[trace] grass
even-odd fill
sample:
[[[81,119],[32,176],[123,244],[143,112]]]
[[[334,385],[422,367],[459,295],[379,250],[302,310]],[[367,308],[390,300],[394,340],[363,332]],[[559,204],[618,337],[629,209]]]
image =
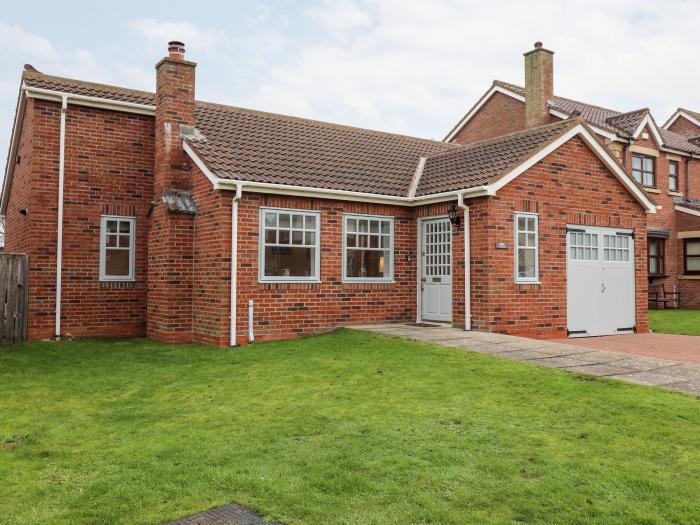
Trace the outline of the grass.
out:
[[[671,309],[667,310],[649,310],[649,321],[651,330],[655,332],[662,333],[689,335],[700,335],[700,309],[694,310]]]
[[[148,340],[43,342],[0,348],[0,524],[155,524],[228,502],[239,502],[287,524],[495,524],[506,523],[611,524],[700,523],[700,401],[684,394],[535,367],[479,354],[345,330],[293,341],[257,344],[233,351],[194,345],[165,346]]]

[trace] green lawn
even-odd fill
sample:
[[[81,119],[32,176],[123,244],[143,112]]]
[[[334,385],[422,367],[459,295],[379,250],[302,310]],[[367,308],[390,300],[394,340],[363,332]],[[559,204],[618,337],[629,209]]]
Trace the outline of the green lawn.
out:
[[[293,341],[258,344],[233,351],[194,345],[167,346],[144,340],[36,343],[0,348],[0,524],[154,524],[229,502],[239,502],[287,524],[478,524],[507,523],[611,524],[700,523],[700,400],[679,393],[572,374],[426,344],[341,330],[330,334]]]
[[[700,310],[678,310],[670,309],[668,310],[649,310],[649,317],[650,329],[654,332],[689,335],[700,335]]]

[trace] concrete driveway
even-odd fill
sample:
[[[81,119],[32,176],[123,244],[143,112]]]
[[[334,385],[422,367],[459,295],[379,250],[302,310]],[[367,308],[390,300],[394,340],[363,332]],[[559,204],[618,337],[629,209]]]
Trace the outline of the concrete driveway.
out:
[[[700,336],[689,336],[668,334],[647,333],[641,334],[598,337],[583,338],[563,340],[560,342],[583,347],[635,355],[692,364],[700,365]]]
[[[641,384],[659,386],[700,396],[700,365],[686,361],[694,357],[693,350],[685,347],[691,344],[700,355],[700,338],[691,337],[687,340],[681,336],[658,337],[661,334],[650,334],[573,340],[544,341],[492,333],[472,331],[468,332],[458,328],[446,327],[420,326],[413,324],[358,325],[351,328],[428,342],[454,348],[489,354],[507,359],[523,361],[543,367],[558,368],[566,371],[579,372]],[[625,337],[627,351],[602,349],[589,345],[621,344]],[[676,352],[676,356],[685,356],[686,362],[676,359],[660,358],[661,352]],[[655,343],[669,338],[668,350],[663,350],[663,343]],[[654,353],[650,356],[638,352],[643,348]],[[616,339],[611,343],[604,340]]]

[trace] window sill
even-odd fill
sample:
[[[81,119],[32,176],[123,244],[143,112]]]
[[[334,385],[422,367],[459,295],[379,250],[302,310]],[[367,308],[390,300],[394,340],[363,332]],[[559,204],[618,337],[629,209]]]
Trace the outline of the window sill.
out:
[[[538,281],[517,281],[516,279],[515,284],[518,285],[540,285],[542,284],[541,281],[537,280]]]
[[[258,279],[259,284],[297,284],[301,285],[308,284],[321,284],[321,279],[297,280],[268,280]]]
[[[696,275],[697,274],[683,274],[685,275],[681,275],[677,278],[680,280],[700,280],[700,274]]]
[[[351,280],[343,279],[341,284],[395,284],[396,280],[379,280],[363,279]]]
[[[661,190],[657,189],[659,188],[652,187],[648,187],[644,186],[643,188],[646,192],[651,193],[657,194],[661,194]]]
[[[668,193],[669,196],[683,197],[683,193],[675,191],[673,191],[669,190]]]

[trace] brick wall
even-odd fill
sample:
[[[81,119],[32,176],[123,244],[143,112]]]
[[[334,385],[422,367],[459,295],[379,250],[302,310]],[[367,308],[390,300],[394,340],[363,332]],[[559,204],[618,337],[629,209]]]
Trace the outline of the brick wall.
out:
[[[678,133],[687,137],[693,137],[700,136],[700,127],[690,121],[684,117],[680,115],[673,123],[668,129],[671,131]]]
[[[567,319],[566,296],[566,224],[573,224],[620,228],[633,228],[636,235],[635,248],[637,310],[637,326],[640,331],[647,331],[646,218],[643,209],[604,166],[578,136],[565,144],[499,191],[498,195],[484,202],[474,201],[474,223],[485,216],[486,234],[478,238],[474,233],[472,263],[473,301],[477,306],[474,317],[475,327],[492,331],[541,337],[566,337]],[[539,266],[541,285],[518,285],[514,283],[513,216],[515,211],[539,212]],[[494,249],[497,242],[505,242],[507,249]],[[479,247],[485,245],[486,256],[481,258]]]
[[[251,298],[255,304],[255,320],[254,327],[256,338],[271,339],[326,330],[342,325],[362,323],[410,321],[415,320],[416,302],[416,229],[415,212],[409,208],[342,201],[244,193],[239,209],[238,340],[244,342],[247,328],[247,303]],[[259,210],[261,206],[321,211],[321,283],[260,283],[258,278],[259,252]],[[343,213],[385,215],[394,217],[394,283],[342,283],[342,227]]]
[[[526,129],[525,120],[525,104],[519,100],[496,91],[491,97],[455,136],[453,142],[467,144],[501,136]],[[550,115],[549,122],[554,122],[560,119]]]
[[[137,115],[69,105],[66,118],[66,142],[65,159],[62,329],[63,335],[85,336],[144,335],[147,265],[147,227],[146,210],[151,199],[153,178],[153,119]],[[8,211],[8,249],[29,253],[30,259],[29,338],[53,337],[55,326],[57,207],[60,103],[29,99],[21,138],[23,161],[15,172]],[[100,283],[99,276],[100,217],[104,214],[136,216],[136,280],[130,283]],[[16,210],[27,206],[28,216],[20,216]],[[30,179],[32,183],[31,192],[27,197]]]
[[[681,294],[681,302],[682,306],[700,308],[700,276],[692,276],[681,276],[678,280],[676,284],[678,290]],[[685,213],[680,212],[676,212],[677,224],[677,228],[678,232],[700,232],[700,217]],[[683,239],[678,239],[677,235],[668,241],[676,245],[676,251],[678,255],[677,265],[680,273],[684,271],[684,243]]]

